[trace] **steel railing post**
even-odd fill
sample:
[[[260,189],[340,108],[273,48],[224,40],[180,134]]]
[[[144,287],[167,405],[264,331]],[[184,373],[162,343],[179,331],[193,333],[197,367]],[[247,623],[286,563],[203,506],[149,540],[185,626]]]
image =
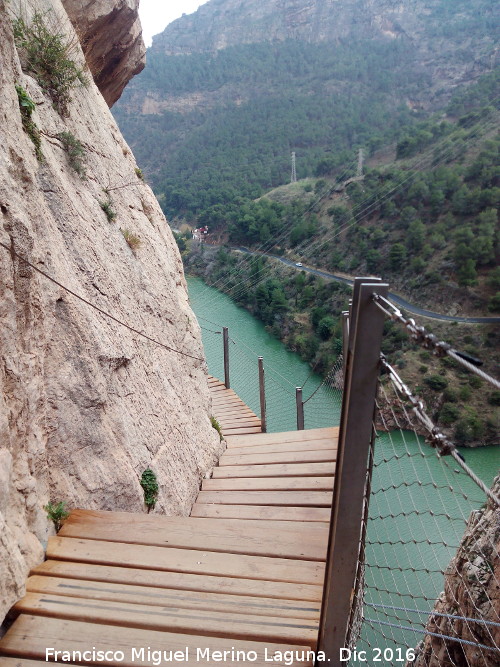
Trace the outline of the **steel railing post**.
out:
[[[342,323],[342,339],[343,369],[344,379],[346,375],[346,367],[348,354],[349,340],[349,324],[350,326],[349,317],[349,311],[344,311],[341,313]]]
[[[267,430],[266,409],[265,386],[265,377],[263,361],[263,357],[258,357],[259,386],[260,405],[261,423],[261,430],[264,434]]]
[[[380,353],[385,315],[376,307],[372,297],[374,292],[386,297],[389,286],[372,278],[355,280],[350,326],[349,346],[345,378],[334,491],[319,637],[318,651],[325,653],[325,660],[317,659],[316,666],[340,667],[345,664],[340,650],[345,647],[351,609],[354,599],[356,575],[361,546],[362,522],[368,500],[365,496],[370,448],[372,443],[374,416],[380,364]]]
[[[224,382],[226,388],[229,389],[230,387],[230,376],[229,353],[229,336],[227,327],[223,327],[223,345],[224,367],[224,375],[225,379]]]
[[[296,387],[296,400],[297,422],[297,430],[304,430],[304,406],[302,398],[302,387]]]

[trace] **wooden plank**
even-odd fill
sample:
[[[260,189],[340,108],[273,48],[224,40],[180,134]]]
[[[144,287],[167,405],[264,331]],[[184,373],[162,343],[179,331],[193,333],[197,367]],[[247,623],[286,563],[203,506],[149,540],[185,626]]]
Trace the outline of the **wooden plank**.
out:
[[[234,409],[237,408],[246,409],[247,406],[238,398],[229,398],[222,400],[223,399],[218,400],[212,399],[212,405],[213,409],[216,413],[219,409],[230,408]]]
[[[260,428],[261,426],[261,420],[256,417],[251,417],[244,415],[239,417],[233,416],[230,418],[218,418],[219,424],[225,428],[232,427],[240,427],[244,425],[253,426]]]
[[[251,418],[260,419],[257,415],[250,410],[245,409],[241,408],[237,408],[231,411],[218,413],[219,414],[218,418],[227,420],[230,419],[246,417],[247,418]]]
[[[214,414],[216,414],[222,417],[230,411],[238,411],[243,414],[247,414],[247,407],[243,404],[231,402],[225,403],[218,406],[212,405]],[[256,417],[255,413],[250,412],[250,416],[254,416]]]
[[[250,410],[248,411],[238,408],[235,410],[221,411],[217,410],[215,414],[218,420],[223,419],[237,417],[251,417],[258,418],[258,416]]]
[[[219,421],[221,428],[225,433],[229,430],[237,428],[238,429],[246,428],[251,429],[255,428],[261,430],[261,424],[260,420],[251,419],[251,421],[246,419],[230,422]]]
[[[258,416],[247,406],[229,406],[227,407],[218,407],[216,412],[223,415],[228,414],[246,414]]]
[[[221,424],[221,429],[224,435],[229,432],[233,432],[236,428],[240,432],[244,431],[247,432],[261,432],[261,426],[254,423],[249,423],[242,421],[239,425],[231,424],[227,425]]]
[[[254,465],[280,463],[306,463],[336,461],[336,453],[331,450],[310,450],[295,452],[275,452],[263,454],[249,454],[233,456],[229,449],[220,457],[219,466],[234,465]]]
[[[235,421],[226,422],[228,421],[219,420],[219,424],[222,430],[226,431],[231,428],[256,428],[260,429],[261,427],[260,419],[251,418],[253,420],[245,419],[239,419]]]
[[[230,478],[273,477],[307,477],[312,476],[321,477],[334,475],[335,469],[335,462],[330,462],[308,463],[294,463],[290,464],[286,463],[276,464],[225,466],[214,468],[213,473],[213,479]]]
[[[147,654],[147,646],[154,650],[181,651],[187,652],[186,664],[202,664],[208,667],[220,666],[221,660],[205,660],[197,658],[197,650],[209,650],[209,656],[214,657],[212,651],[230,651],[234,648],[240,650],[257,652],[257,660],[251,663],[259,667],[267,667],[270,663],[265,661],[265,648],[271,656],[289,650],[288,645],[247,641],[235,641],[231,639],[192,636],[184,634],[149,631],[77,621],[41,617],[22,614],[12,626],[0,643],[0,650],[7,655],[15,655],[33,659],[45,660],[47,647],[55,647],[60,650],[87,651],[93,647],[102,651],[123,651],[124,659],[108,661],[97,659],[92,664],[116,667],[150,667],[152,663],[151,658]],[[296,665],[312,667],[312,660],[289,663],[284,659],[271,663],[275,666]],[[134,659],[133,649],[145,649],[145,656],[140,655]],[[307,651],[306,646],[295,649]],[[228,654],[227,664],[233,662]]]
[[[111,625],[116,625],[152,631],[171,632],[179,632],[197,636],[199,642],[201,637],[219,637],[260,641],[267,641],[314,646],[317,640],[319,621],[315,620],[288,618],[285,622],[276,616],[259,616],[249,613],[242,615],[225,612],[150,606],[92,599],[37,593],[28,593],[13,607],[13,613],[38,615],[47,617]]]
[[[332,493],[323,491],[209,491],[201,491],[198,495],[197,502],[203,504],[218,503],[236,505],[273,505],[296,506],[330,507],[332,499]]]
[[[261,432],[260,427],[250,427],[244,428],[246,427],[239,428],[231,427],[223,430],[224,434],[229,434],[227,435],[236,434],[254,434],[259,433]]]
[[[275,433],[266,433],[262,434],[257,437],[248,438],[239,436],[232,437],[228,443],[229,446],[243,446],[259,444],[268,444],[284,442],[299,442],[316,439],[327,439],[338,440],[338,427],[325,427],[327,428],[310,429],[299,431],[291,431]]]
[[[260,421],[250,421],[242,420],[238,422],[232,422],[228,423],[223,422],[219,422],[221,429],[224,433],[228,433],[228,429],[236,429],[234,428],[243,429],[243,428],[250,429],[255,429],[253,428],[259,429],[260,433],[261,426]]]
[[[195,503],[192,510],[192,516],[201,517],[209,517],[227,519],[234,518],[256,520],[282,520],[291,521],[330,522],[331,510],[328,508],[304,507],[257,506],[252,506],[216,504],[207,504]]]
[[[227,394],[224,392],[219,394],[215,394],[215,395],[211,393],[211,399],[213,405],[222,405],[222,406],[230,404],[239,405],[245,406],[245,403],[235,394]]]
[[[257,433],[261,431],[261,425],[257,426],[254,424],[247,424],[243,421],[241,425],[237,427],[233,425],[225,426],[221,426],[221,428],[223,435],[226,434],[235,432],[236,430],[240,433]]]
[[[217,399],[223,396],[225,397],[228,396],[240,398],[232,389],[228,389],[223,386],[214,386],[210,388],[210,392],[212,399]]]
[[[318,620],[320,612],[320,604],[286,599],[278,600],[269,598],[169,589],[105,582],[101,582],[46,576],[33,575],[27,580],[26,587],[27,592],[94,599],[152,606],[165,606],[185,609],[212,610],[225,613],[263,615]]]
[[[202,491],[223,491],[227,490],[250,491],[274,490],[295,491],[333,491],[334,477],[263,477],[261,478],[242,478],[214,479],[204,480],[202,486]]]
[[[220,389],[224,390],[225,391],[229,391],[235,394],[234,390],[230,389],[227,389],[223,383],[224,382],[219,381],[218,382],[212,383],[211,383],[210,387],[211,391],[216,391]]]
[[[262,445],[256,444],[243,447],[228,446],[228,454],[233,455],[266,453],[279,452],[289,452],[315,450],[313,451],[324,450],[329,450],[332,452],[337,452],[337,446],[332,439],[315,440],[299,442],[272,443]]]
[[[214,414],[221,410],[229,408],[234,410],[235,409],[246,409],[245,404],[238,399],[228,399],[230,400],[217,402],[212,401],[212,407]]]
[[[153,515],[116,512],[74,510],[59,533],[59,537],[78,538],[161,547],[219,552],[227,554],[239,554],[313,560],[323,560],[328,537],[321,527],[304,524],[300,527],[301,533],[301,542],[307,541],[307,545],[297,543],[297,527],[292,527],[287,523],[274,522],[264,526],[259,522],[242,524],[237,520],[232,520],[222,523],[216,520],[184,517],[168,517]]]
[[[234,413],[230,414],[222,412],[221,412],[217,410],[213,411],[218,415],[218,418],[222,419],[235,416]],[[256,414],[251,413],[249,414],[242,411],[238,413],[242,416],[244,416],[252,418],[258,418]],[[242,408],[238,408],[239,411]]]
[[[69,538],[53,537],[48,539],[47,558],[127,567],[218,576],[303,583],[318,585],[323,582],[324,570],[324,562],[263,557],[200,551],[128,544]],[[223,493],[239,493],[237,492],[219,492]]]
[[[149,570],[74,562],[48,560],[31,570],[32,574],[70,578],[77,578],[81,580],[98,581],[158,588],[165,588],[186,591],[197,591],[257,597],[266,597],[276,599],[302,600],[312,602],[321,601],[322,587],[318,585],[302,584],[235,578],[199,575],[174,572],[163,572],[155,570]]]

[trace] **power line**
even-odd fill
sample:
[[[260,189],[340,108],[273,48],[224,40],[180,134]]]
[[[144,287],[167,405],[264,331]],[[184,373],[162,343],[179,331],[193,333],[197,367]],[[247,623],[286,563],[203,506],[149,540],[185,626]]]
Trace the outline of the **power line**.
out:
[[[167,345],[153,338],[129,325],[110,314],[75,292],[70,289],[30,262],[16,251],[12,246],[10,247],[0,241],[0,246],[9,252],[11,257],[15,257],[23,262],[35,271],[74,297],[92,308],[104,316],[134,333],[143,338],[167,350],[186,357],[199,361],[204,362],[205,359],[194,356],[178,350]]]

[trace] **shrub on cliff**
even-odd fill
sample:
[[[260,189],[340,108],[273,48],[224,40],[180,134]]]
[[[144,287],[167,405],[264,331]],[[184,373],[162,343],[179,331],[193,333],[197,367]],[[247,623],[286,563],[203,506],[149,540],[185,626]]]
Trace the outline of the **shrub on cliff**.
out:
[[[40,131],[36,124],[31,118],[32,114],[36,107],[34,102],[29,96],[26,90],[19,85],[16,84],[15,88],[18,96],[18,100],[22,121],[23,128],[30,138],[34,145],[36,156],[39,161],[43,161],[43,154],[41,148],[41,136]]]
[[[86,153],[85,149],[79,140],[70,132],[66,131],[58,134],[57,136],[60,141],[67,156],[69,164],[72,168],[81,178],[85,178],[86,174],[85,167],[83,161]]]
[[[140,484],[144,493],[144,502],[147,508],[148,513],[154,508],[158,497],[159,487],[155,473],[149,468],[142,473]]]
[[[23,17],[16,18],[13,23],[15,44],[19,52],[23,68],[33,74],[41,87],[52,99],[57,110],[64,116],[67,111],[67,106],[71,100],[70,94],[72,89],[79,85],[87,85],[87,80],[82,69],[74,62],[73,57],[76,53],[77,41],[61,32],[61,24],[58,18],[51,12],[35,12],[28,23]]]

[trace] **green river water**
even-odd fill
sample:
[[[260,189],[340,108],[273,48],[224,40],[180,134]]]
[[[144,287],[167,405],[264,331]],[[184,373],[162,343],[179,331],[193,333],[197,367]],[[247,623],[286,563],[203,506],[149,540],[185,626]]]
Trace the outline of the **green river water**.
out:
[[[447,457],[439,459],[433,450],[412,432],[397,431],[377,437],[367,537],[366,559],[365,620],[358,647],[367,650],[375,665],[402,665],[406,647],[415,647],[424,635],[416,631],[422,628],[433,602],[443,589],[443,571],[456,551],[471,511],[480,507],[485,501],[484,493]],[[321,385],[321,378],[311,373],[309,366],[277,340],[268,334],[262,324],[220,292],[208,287],[199,279],[189,277],[188,284],[192,307],[200,322],[209,371],[214,376],[223,378],[221,326],[228,326],[230,336],[231,386],[256,413],[260,414],[258,396],[257,355],[263,356],[266,370],[266,396],[269,431],[283,431],[296,429],[295,387],[304,386],[304,399],[314,394],[305,407],[305,428],[338,425],[340,412],[340,391]],[[468,464],[488,486],[500,468],[500,447],[462,450]],[[374,647],[390,649],[381,661],[375,662]]]

